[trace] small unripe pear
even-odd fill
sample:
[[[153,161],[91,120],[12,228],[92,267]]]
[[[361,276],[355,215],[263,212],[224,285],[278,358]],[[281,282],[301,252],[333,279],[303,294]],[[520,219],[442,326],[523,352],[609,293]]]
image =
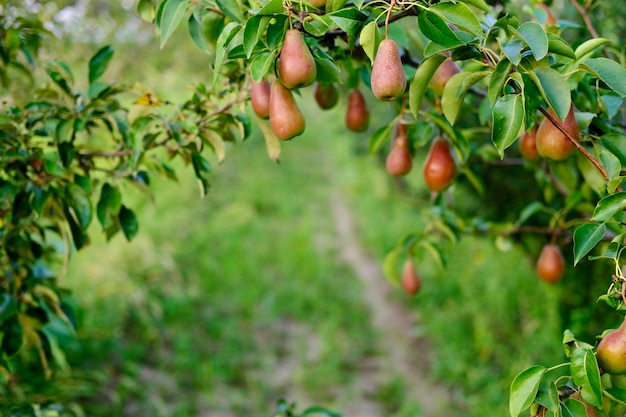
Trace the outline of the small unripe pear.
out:
[[[617,375],[626,374],[626,320],[622,322],[619,328],[607,334],[599,343],[597,349],[596,357],[599,367],[609,374]]]
[[[272,85],[270,95],[269,113],[270,127],[279,139],[284,140],[288,140],[303,133],[305,126],[305,120],[303,115],[297,105],[293,96],[292,92],[283,85],[280,80],[276,80]]]
[[[520,137],[519,144],[521,154],[524,159],[531,162],[537,161],[541,157],[537,151],[536,140],[536,135],[538,127],[536,124],[531,130],[526,132]]]
[[[369,124],[369,113],[365,99],[361,91],[357,89],[353,89],[349,94],[348,98],[348,102],[346,110],[345,121],[347,128],[355,132],[362,132],[366,130]]]
[[[437,69],[431,78],[430,85],[434,93],[439,96],[443,95],[444,88],[450,78],[454,75],[460,72],[460,69],[456,63],[450,59],[446,59]]]
[[[549,283],[554,283],[561,279],[565,271],[565,262],[559,246],[552,244],[548,244],[543,247],[537,262],[536,271],[540,279]]]
[[[423,169],[423,174],[427,187],[433,191],[441,192],[447,188],[452,183],[457,171],[456,163],[452,155],[449,142],[443,138],[438,138],[432,144]]]
[[[251,81],[251,90],[250,95],[251,99],[251,103],[253,110],[258,117],[266,120],[269,116],[270,87],[270,85],[264,78],[259,82]]]
[[[540,156],[554,160],[559,161],[563,160],[570,156],[576,146],[546,117],[539,125],[536,135],[536,148]],[[579,129],[574,114],[572,106],[563,124],[565,130],[574,138],[578,139],[579,135]],[[557,120],[559,119],[551,108],[548,112]]]
[[[317,8],[322,8],[326,5],[327,1],[328,0],[309,0],[309,3],[313,6]]]
[[[316,83],[314,89],[314,96],[316,101],[321,109],[325,110],[330,109],[336,105],[339,98],[339,94],[334,84],[328,84]]]
[[[407,80],[402,65],[400,54],[396,42],[390,39],[385,39],[380,43],[374,60],[371,77],[371,86],[374,96],[380,100],[387,101],[395,100],[401,97],[405,91]]]
[[[401,285],[403,289],[407,294],[412,295],[418,293],[421,287],[421,280],[417,272],[412,258],[407,258],[403,266],[401,276]]]
[[[395,138],[390,152],[386,160],[386,169],[389,174],[395,176],[400,176],[405,175],[411,171],[412,167],[412,158],[409,147],[409,142],[407,136],[401,135]]]
[[[278,75],[283,85],[290,89],[303,87],[311,84],[315,81],[317,74],[317,70],[315,61],[300,31],[295,29],[291,29],[286,32],[283,45],[280,54],[280,58],[278,64]]]

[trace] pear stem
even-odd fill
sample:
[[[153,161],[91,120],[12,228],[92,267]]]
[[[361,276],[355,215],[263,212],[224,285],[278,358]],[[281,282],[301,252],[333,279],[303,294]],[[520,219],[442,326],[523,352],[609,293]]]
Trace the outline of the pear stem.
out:
[[[389,28],[389,22],[391,15],[392,11],[396,4],[396,0],[391,0],[387,14],[385,22],[385,39],[389,39],[388,26]]]

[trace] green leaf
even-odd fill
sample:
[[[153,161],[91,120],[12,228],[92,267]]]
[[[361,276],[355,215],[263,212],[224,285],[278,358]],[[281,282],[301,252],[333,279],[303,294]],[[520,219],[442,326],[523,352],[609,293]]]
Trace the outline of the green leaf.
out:
[[[597,204],[592,217],[593,221],[601,222],[605,222],[609,220],[617,213],[626,209],[626,192],[622,192],[615,194],[602,198]]]
[[[517,94],[508,94],[498,98],[493,108],[492,116],[493,114],[492,140],[501,158],[504,158],[504,150],[513,144],[522,132],[524,125],[524,104],[521,95]]]
[[[562,74],[549,67],[538,67],[528,74],[534,81],[545,99],[554,110],[561,121],[565,119],[571,107],[571,96],[569,86]],[[536,79],[532,76],[536,74]]]
[[[213,76],[212,80],[211,89],[213,90],[216,86],[223,60],[226,54],[228,46],[232,40],[241,28],[238,23],[234,22],[229,22],[224,28],[217,40],[216,46],[215,61],[213,71]]]
[[[130,241],[137,235],[139,226],[137,218],[133,211],[122,205],[119,212],[118,216],[121,228],[127,240]]]
[[[609,134],[601,136],[601,141],[605,148],[618,158],[622,166],[626,166],[626,136],[619,134]]]
[[[620,175],[622,167],[619,158],[609,151],[603,148],[599,153],[600,161],[606,170],[609,178],[611,180],[616,178]]]
[[[373,64],[376,52],[378,45],[384,38],[383,34],[378,27],[376,22],[372,21],[365,26],[362,30],[360,36],[360,44],[372,63]]]
[[[373,155],[379,152],[382,148],[391,138],[392,124],[386,124],[381,127],[375,131],[369,139],[369,152]]]
[[[605,57],[588,59],[579,66],[586,70],[603,81],[610,89],[614,91],[622,97],[626,97],[626,68],[616,62]]]
[[[410,110],[417,119],[423,97],[429,85],[433,75],[437,69],[447,58],[441,54],[436,54],[424,60],[418,67],[411,81],[409,89],[409,100]]]
[[[434,42],[447,47],[454,47],[462,45],[464,44],[451,29],[445,21],[436,14],[427,10],[422,10],[418,17],[418,25],[420,30],[424,36]]]
[[[193,151],[192,154],[192,163],[196,177],[199,181],[201,188],[201,196],[204,197],[208,193],[209,185],[208,179],[209,175],[212,171],[211,167],[208,161],[197,152]]]
[[[495,70],[492,74],[489,82],[488,91],[488,95],[491,106],[493,106],[496,100],[500,95],[504,87],[507,80],[512,67],[512,63],[507,59],[502,58],[498,63]]]
[[[91,203],[88,196],[85,192],[83,188],[73,183],[68,183],[65,189],[65,194],[66,202],[70,209],[71,213],[81,228],[86,229],[90,224],[92,217],[92,210]]]
[[[354,8],[348,8],[331,13],[327,15],[332,21],[350,37],[357,35],[364,21],[367,20],[368,15]]]
[[[383,271],[385,276],[391,285],[395,287],[399,287],[400,281],[400,277],[398,271],[398,266],[403,250],[403,246],[398,246],[387,254],[384,259],[383,264]]]
[[[243,12],[239,4],[239,1],[229,0],[216,0],[216,3],[221,11],[228,17],[240,23],[244,23],[245,19]]]
[[[263,16],[252,16],[247,22],[244,30],[243,41],[243,45],[247,58],[250,58],[253,50],[257,43],[259,39],[259,28],[262,20],[266,20],[270,18]]]
[[[190,16],[188,23],[188,30],[194,44],[201,50],[206,53],[210,53],[207,40],[205,36],[203,27],[202,22],[202,15],[198,13],[194,12]],[[195,10],[198,10],[200,6]]]
[[[305,18],[303,22],[303,26],[305,31],[316,37],[320,37],[324,35],[331,29],[333,25],[331,20],[325,15],[322,16],[314,14],[311,14]]]
[[[548,32],[548,48],[549,52],[553,53],[573,59],[576,59],[576,55],[574,51],[570,45],[564,39],[557,35],[552,33]]]
[[[434,245],[430,242],[426,240],[420,240],[418,244],[419,246],[424,248],[431,256],[439,268],[440,270],[444,270],[446,263],[442,255],[440,250]]]
[[[258,11],[257,15],[264,16],[283,14],[285,11],[283,4],[283,0],[271,0],[266,4]]]
[[[603,223],[593,223],[591,224],[584,224],[580,226],[575,230],[573,238],[574,240],[574,257],[575,255],[574,266],[597,245],[603,238],[606,232],[606,225]]]
[[[575,53],[576,59],[578,60],[582,58],[587,54],[592,52],[599,47],[608,43],[610,43],[610,39],[600,38],[595,38],[584,42],[576,48]]]
[[[454,75],[449,79],[444,88],[441,104],[444,115],[448,121],[453,125],[463,104],[466,93],[474,84],[489,74],[490,73],[485,71],[475,72],[467,72],[463,71]]]
[[[278,163],[280,158],[281,150],[281,146],[280,141],[270,127],[264,122],[260,121],[258,124],[264,136],[266,147],[267,152],[268,156],[273,162]]]
[[[512,39],[505,43],[501,45],[502,50],[513,65],[517,66],[520,64],[522,57],[521,52],[524,47],[524,44],[522,40],[516,38],[512,38]]]
[[[163,0],[159,8],[157,19],[157,23],[161,33],[161,49],[163,47],[176,28],[177,28],[184,16],[188,6],[189,0]]]
[[[461,0],[461,2],[471,5],[483,11],[487,12],[491,11],[487,3],[483,0]]]
[[[536,61],[539,61],[547,55],[549,47],[548,37],[542,26],[536,22],[525,22],[516,30],[510,27],[510,29],[516,33],[529,47]]]
[[[112,57],[115,49],[111,46],[105,46],[98,51],[89,61],[89,83],[92,84],[99,78],[103,75],[107,68]]]
[[[329,417],[341,417],[341,415],[337,413],[332,412],[322,407],[316,406],[311,406],[304,410],[301,414],[301,416],[312,415],[324,416]]]
[[[251,61],[250,66],[250,71],[252,78],[255,82],[260,82],[266,74],[270,72],[275,62],[276,54],[277,56],[277,50],[271,52],[265,52],[258,55]]]
[[[483,30],[481,25],[476,16],[469,7],[462,3],[444,2],[446,3],[439,3],[431,6],[429,10],[442,15],[445,19],[459,29],[477,36],[483,35]]]
[[[122,196],[119,190],[108,183],[106,183],[102,186],[100,198],[97,204],[96,211],[99,222],[104,230],[108,229],[114,225],[114,220],[117,216],[122,206]]]
[[[570,369],[574,384],[582,387],[581,394],[583,399],[595,407],[602,408],[602,387],[598,365],[592,349],[584,347],[579,347],[574,352],[571,358]]]
[[[542,405],[551,411],[556,412],[559,407],[559,395],[557,387],[555,383],[551,382],[548,388],[540,390],[536,399],[538,403]]]
[[[530,407],[534,400],[538,391],[541,380],[547,369],[539,365],[535,365],[523,371],[516,376],[511,384],[510,391],[509,410],[511,417],[518,417],[520,413]]]
[[[326,11],[329,12],[333,12],[342,9],[346,4],[348,0],[328,0],[326,6]]]
[[[563,417],[587,417],[586,409],[583,403],[577,400],[569,398],[563,402],[561,409]]]
[[[6,320],[14,315],[18,312],[18,308],[19,306],[17,300],[11,295],[7,293],[2,293],[4,294],[0,294],[0,325]]]

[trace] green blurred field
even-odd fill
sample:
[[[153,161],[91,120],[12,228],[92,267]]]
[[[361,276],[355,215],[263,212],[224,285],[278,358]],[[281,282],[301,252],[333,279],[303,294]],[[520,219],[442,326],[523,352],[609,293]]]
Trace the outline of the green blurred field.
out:
[[[423,227],[422,210],[427,207],[428,194],[419,187],[421,169],[417,166],[408,181],[420,191],[410,196],[399,192],[375,158],[364,153],[367,137],[346,133],[341,125],[341,107],[324,114],[308,105],[309,128],[303,136],[284,144],[279,166],[268,160],[262,138],[257,133],[248,142],[231,147],[224,164],[216,166],[211,193],[201,201],[190,168],[178,167],[179,182],[153,180],[154,202],[136,192],[130,206],[139,212],[141,232],[131,245],[118,236],[106,245],[94,225],[95,242],[73,258],[65,286],[71,288],[84,312],[79,336],[83,343],[68,359],[75,368],[72,382],[62,393],[80,405],[88,416],[271,415],[276,401],[282,397],[303,407],[316,403],[347,415],[422,416],[419,396],[396,368],[372,370],[371,363],[389,354],[385,332],[373,327],[371,306],[365,301],[363,283],[341,257],[331,198],[339,194],[350,209],[362,247],[380,264],[384,255],[405,232]],[[557,313],[558,290],[537,282],[529,262],[516,248],[501,253],[490,240],[467,239],[447,252],[448,268],[441,272],[427,256],[418,265],[424,282],[423,291],[412,300],[396,290],[388,302],[402,307],[402,313],[419,320],[406,339],[418,336],[429,344],[428,366],[409,370],[419,378],[438,381],[449,392],[450,404],[439,416],[483,416],[486,408],[494,415],[506,415],[510,379],[525,366],[536,362],[555,363],[561,356],[559,341],[562,330]],[[413,351],[417,360],[426,352]]]

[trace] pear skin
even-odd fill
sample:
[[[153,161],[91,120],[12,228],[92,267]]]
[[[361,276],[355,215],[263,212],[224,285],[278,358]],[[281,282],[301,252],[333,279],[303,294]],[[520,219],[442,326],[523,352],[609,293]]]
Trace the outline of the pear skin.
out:
[[[269,113],[270,127],[279,139],[284,140],[289,140],[303,133],[305,129],[305,119],[302,113],[298,107],[293,96],[293,93],[277,79],[272,85],[270,94]]]
[[[408,174],[412,168],[412,158],[409,147],[409,142],[407,136],[403,135],[395,137],[392,148],[386,160],[386,169],[389,174],[393,176],[400,176]]]
[[[315,61],[300,31],[295,29],[291,29],[286,32],[278,64],[278,75],[284,86],[290,89],[303,87],[312,84],[315,80],[317,76],[317,70]]]
[[[357,89],[353,89],[349,94],[348,99],[348,104],[346,110],[345,121],[347,128],[355,132],[363,132],[368,128],[369,122],[369,111],[364,97],[361,91]]]
[[[430,190],[440,192],[446,189],[452,182],[456,175],[457,170],[456,163],[452,155],[449,142],[443,138],[438,138],[432,144],[423,169],[423,174],[426,184]]]
[[[619,328],[605,335],[598,345],[596,355],[599,367],[609,374],[616,375],[626,374],[626,320],[622,322]]]
[[[328,84],[316,83],[314,87],[314,97],[317,103],[321,109],[326,110],[333,108],[337,103],[339,98],[339,94],[334,84]]]
[[[251,103],[253,110],[258,117],[266,120],[269,116],[270,89],[270,85],[264,78],[260,82],[256,82],[252,79],[251,86],[251,91],[250,93]]]
[[[434,93],[438,96],[442,96],[444,88],[450,78],[454,75],[460,72],[460,69],[456,63],[449,58],[448,58],[439,66],[433,75],[430,82],[430,86]]]
[[[523,158],[528,161],[532,162],[536,161],[540,159],[540,155],[537,151],[536,140],[536,135],[538,127],[536,124],[531,130],[526,132],[520,137],[519,142],[520,151]]]
[[[421,280],[417,272],[412,258],[407,258],[403,266],[401,276],[401,285],[404,291],[409,295],[414,295],[420,291],[421,285]]]
[[[327,2],[327,0],[309,0],[309,2],[313,7],[320,8],[324,8]]]
[[[407,81],[402,65],[400,54],[396,42],[390,39],[385,39],[380,43],[374,60],[371,77],[371,86],[374,96],[380,100],[385,101],[396,100],[404,95]]]
[[[559,246],[553,244],[549,244],[544,246],[537,261],[536,270],[540,279],[551,284],[560,280],[565,271],[565,262]]]
[[[575,148],[575,146],[547,117],[539,125],[536,135],[536,143],[537,151],[542,157],[558,161],[563,160],[570,156]],[[572,106],[563,124],[565,130],[572,136],[577,139],[579,136],[579,129],[574,114]],[[551,108],[548,112],[558,120],[558,118]]]

